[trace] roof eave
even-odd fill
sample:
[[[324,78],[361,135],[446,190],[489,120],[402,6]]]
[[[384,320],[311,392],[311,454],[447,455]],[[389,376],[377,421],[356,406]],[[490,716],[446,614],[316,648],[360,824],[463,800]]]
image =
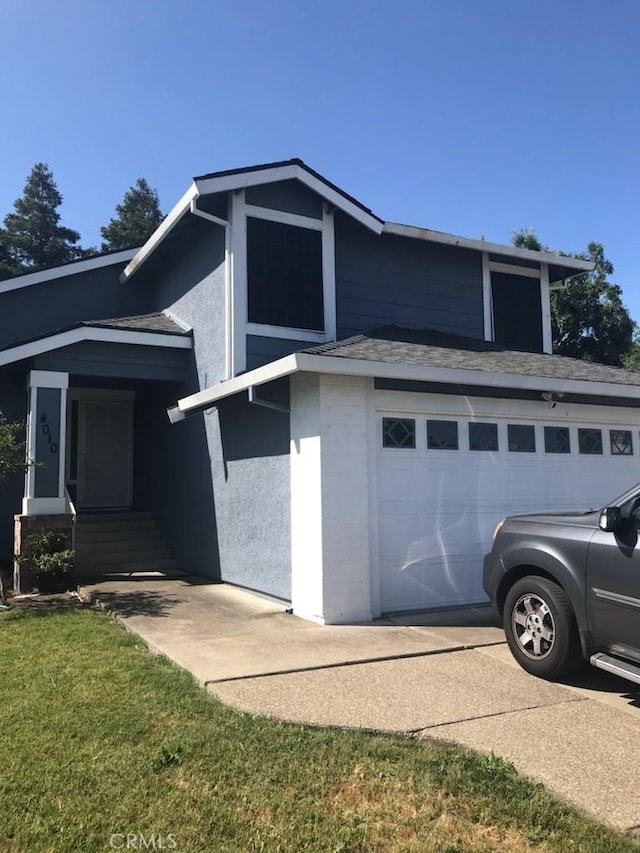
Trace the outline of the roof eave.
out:
[[[194,181],[142,247],[137,252],[123,271],[120,277],[120,282],[124,283],[132,277],[169,233],[190,209],[192,200],[198,197],[198,189]]]
[[[327,201],[378,235],[382,233],[384,225],[383,221],[354,201],[299,161],[293,161],[283,164],[277,164],[260,169],[233,172],[196,179],[195,182],[200,196],[241,189],[252,186],[294,179],[298,180]]]
[[[336,374],[386,379],[397,379],[447,384],[458,384],[501,389],[511,388],[542,392],[572,393],[578,395],[637,399],[640,406],[640,387],[608,382],[557,378],[534,375],[477,370],[465,368],[449,368],[403,363],[394,363],[299,352],[290,355],[179,400],[176,405],[180,411],[187,414],[215,405],[219,401],[256,386],[300,372]]]
[[[399,223],[386,222],[382,233],[396,236],[400,236],[423,240],[463,248],[486,252],[516,259],[552,264],[556,266],[564,267],[576,274],[593,270],[595,264],[591,261],[562,255],[554,253],[527,249],[484,241]]]

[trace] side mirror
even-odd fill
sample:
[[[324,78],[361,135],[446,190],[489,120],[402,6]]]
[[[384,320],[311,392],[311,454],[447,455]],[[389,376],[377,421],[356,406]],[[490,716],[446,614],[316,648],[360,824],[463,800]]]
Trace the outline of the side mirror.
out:
[[[601,511],[599,519],[599,526],[603,531],[610,532],[614,532],[620,528],[621,524],[621,511],[619,507],[607,507]]]

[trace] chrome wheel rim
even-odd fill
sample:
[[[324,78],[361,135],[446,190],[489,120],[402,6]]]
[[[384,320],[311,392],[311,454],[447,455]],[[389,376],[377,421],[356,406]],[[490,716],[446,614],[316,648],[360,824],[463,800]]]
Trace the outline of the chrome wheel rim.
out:
[[[541,597],[532,593],[527,593],[519,598],[512,609],[511,620],[513,634],[522,653],[529,658],[536,660],[541,660],[549,656],[553,649],[556,635],[554,619],[549,607]]]

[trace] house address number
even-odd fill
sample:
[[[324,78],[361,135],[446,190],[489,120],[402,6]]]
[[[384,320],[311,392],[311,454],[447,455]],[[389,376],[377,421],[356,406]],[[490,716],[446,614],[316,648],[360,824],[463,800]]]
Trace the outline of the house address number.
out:
[[[43,412],[40,416],[41,430],[43,435],[46,437],[50,452],[55,455],[58,451],[58,444],[52,440],[51,429],[46,412]]]

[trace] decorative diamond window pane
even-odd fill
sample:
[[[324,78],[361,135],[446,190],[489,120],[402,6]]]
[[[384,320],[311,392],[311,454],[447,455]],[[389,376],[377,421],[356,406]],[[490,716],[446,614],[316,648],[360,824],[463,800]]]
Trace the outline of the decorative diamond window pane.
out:
[[[429,449],[443,449],[458,450],[458,425],[456,421],[427,420],[427,444]]]
[[[535,436],[535,430],[533,425],[508,424],[508,448],[510,452],[519,452],[534,453],[536,449]]]
[[[578,429],[579,453],[585,455],[599,455],[603,454],[602,435],[601,430],[597,429]]]
[[[498,451],[498,443],[497,424],[493,423],[469,423],[469,444],[470,450],[485,451]]]
[[[632,432],[627,430],[610,430],[611,455],[633,455]]]
[[[383,447],[388,448],[415,448],[415,419],[407,419],[383,418]]]
[[[544,426],[545,446],[546,453],[570,454],[570,437],[569,428],[563,427],[554,427]]]

